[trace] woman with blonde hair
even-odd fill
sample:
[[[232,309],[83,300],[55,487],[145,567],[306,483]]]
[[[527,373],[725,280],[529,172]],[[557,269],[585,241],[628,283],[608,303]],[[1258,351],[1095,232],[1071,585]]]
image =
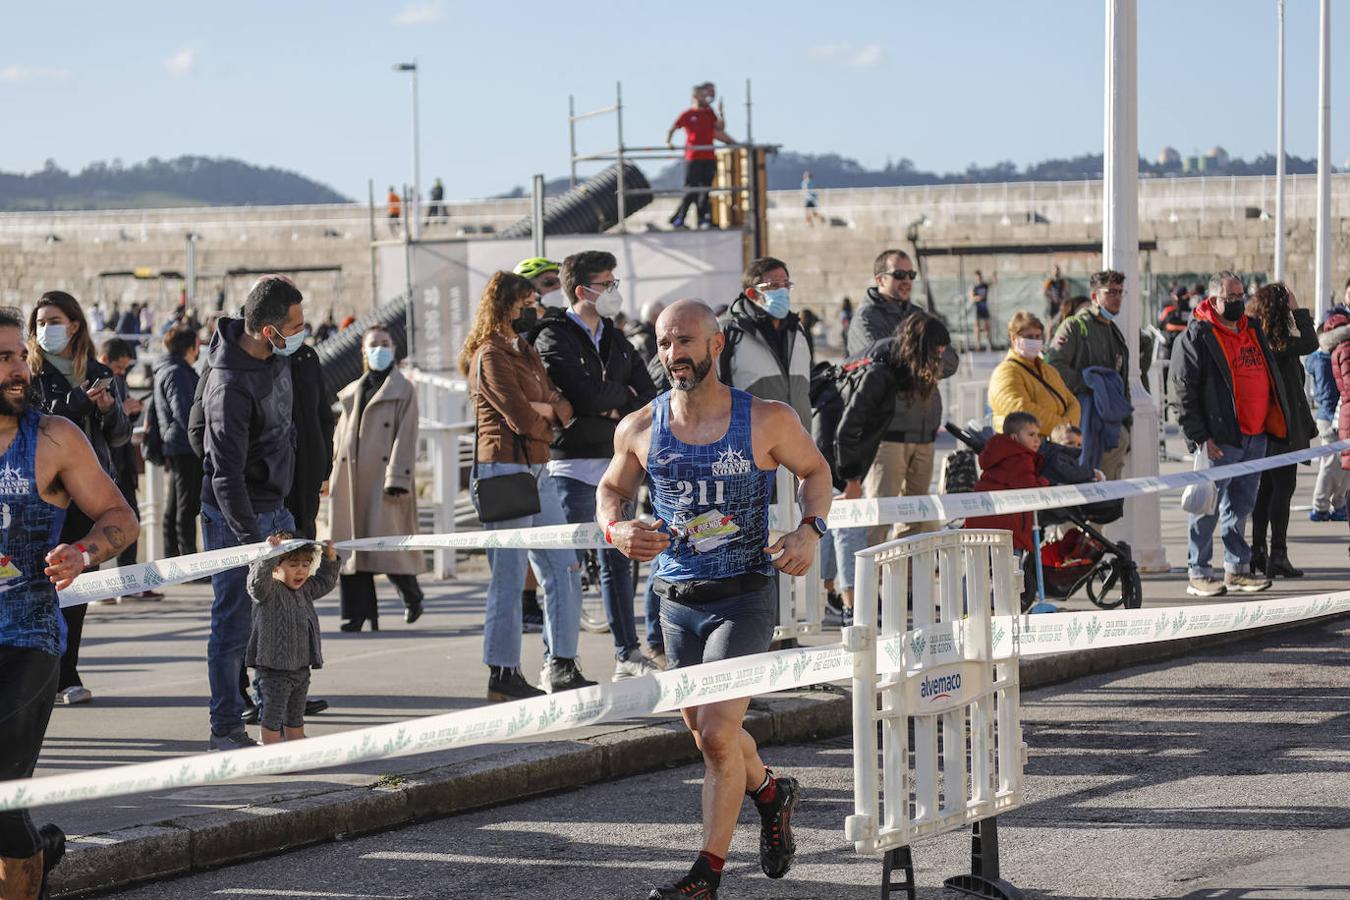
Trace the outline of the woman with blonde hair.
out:
[[[1035,416],[1043,434],[1048,434],[1061,424],[1078,426],[1081,412],[1077,398],[1069,391],[1057,370],[1043,361],[1042,352],[1045,346],[1043,323],[1028,310],[1017,310],[1008,324],[1009,350],[1004,360],[995,368],[989,384],[988,401],[993,414],[993,429],[1000,434],[1004,418],[1014,412],[1026,412]]]
[[[88,439],[103,470],[115,478],[111,448],[127,445],[131,438],[131,425],[116,390],[112,371],[97,360],[86,317],[78,301],[68,293],[53,290],[42,295],[31,313],[28,324],[29,365],[42,398],[42,412],[66,417],[79,426]],[[66,648],[61,663],[57,702],[68,705],[89,702],[93,693],[83,685],[77,669],[86,605],[80,604],[61,608],[67,630]],[[72,503],[67,510],[59,541],[72,544],[84,538],[92,529],[93,521]]]
[[[483,523],[487,530],[566,524],[560,493],[546,466],[555,428],[565,427],[573,417],[572,407],[551,382],[536,350],[514,327],[527,308],[532,308],[538,296],[529,279],[501,270],[493,275],[483,292],[474,323],[458,358],[461,370],[470,380],[476,424],[475,457],[470,486],[479,500],[482,519],[493,491],[491,480],[528,473],[537,494],[537,512]],[[533,568],[543,591],[545,658],[540,687],[548,693],[594,685],[583,677],[576,661],[580,627],[581,593],[574,551],[564,550],[487,549],[491,572],[484,629],[484,661],[490,668],[487,699],[496,703],[540,695],[521,675],[522,592],[527,564]]]
[[[376,325],[365,332],[361,342],[363,375],[338,393],[341,411],[335,432],[331,494],[330,533],[334,541],[394,535],[406,535],[418,533],[415,478],[419,415],[416,393],[395,363],[395,343],[386,329]],[[341,631],[358,632],[368,620],[371,631],[380,630],[374,576],[382,572],[393,582],[403,602],[405,623],[413,624],[423,613],[423,594],[416,577],[425,570],[422,551],[355,551],[344,560],[340,582]]]

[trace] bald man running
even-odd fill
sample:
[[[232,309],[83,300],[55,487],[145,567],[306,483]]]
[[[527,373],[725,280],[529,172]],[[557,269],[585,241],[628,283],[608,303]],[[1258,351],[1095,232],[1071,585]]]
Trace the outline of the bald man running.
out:
[[[773,570],[803,576],[815,557],[832,497],[829,468],[790,405],[756,398],[720,383],[714,374],[725,340],[710,309],[697,301],[683,299],[664,311],[656,323],[657,352],[674,388],[623,420],[615,435],[615,456],[598,487],[598,521],[606,527],[606,539],[631,559],[654,562],[654,586],[661,599],[661,621],[668,658],[675,667],[765,652],[772,641],[777,602]],[[687,708],[682,713],[705,759],[706,772],[702,794],[704,837],[702,851],[688,874],[669,887],[652,890],[649,899],[714,900],[744,795],[750,794],[761,816],[760,862],[769,878],[782,878],[792,864],[795,849],[790,820],[800,791],[794,778],[774,776],[758,755],[755,742],[742,726],[749,702],[746,698]],[[805,517],[798,528],[769,544],[768,508],[775,472],[781,464],[802,480],[801,503]],[[651,525],[635,519],[635,500],[645,473],[649,478],[658,521]]]

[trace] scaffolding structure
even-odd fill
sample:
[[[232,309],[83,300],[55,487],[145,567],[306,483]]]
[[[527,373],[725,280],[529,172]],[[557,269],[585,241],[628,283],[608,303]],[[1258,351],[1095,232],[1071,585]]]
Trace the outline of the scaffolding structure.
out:
[[[577,114],[574,96],[569,95],[570,182],[573,188],[578,184],[577,164],[587,162],[616,162],[618,170],[617,195],[618,231],[627,232],[627,195],[640,193],[653,196],[683,196],[692,190],[711,195],[714,222],[721,229],[740,228],[744,233],[744,255],[747,261],[767,254],[767,157],[781,148],[776,144],[758,144],[753,141],[751,81],[747,78],[745,90],[746,138],[744,142],[722,145],[692,145],[676,149],[669,146],[628,146],[624,140],[622,82],[617,82],[614,104]],[[624,163],[645,160],[683,159],[687,150],[713,150],[717,157],[717,172],[712,188],[627,188],[624,181]],[[614,114],[616,131],[615,149],[591,153],[578,153],[576,127],[579,121]]]

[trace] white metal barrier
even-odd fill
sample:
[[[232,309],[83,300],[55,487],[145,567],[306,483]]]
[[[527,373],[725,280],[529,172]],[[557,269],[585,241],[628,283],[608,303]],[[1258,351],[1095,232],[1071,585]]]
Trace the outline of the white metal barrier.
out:
[[[1022,803],[1025,749],[1020,726],[1018,631],[1020,624],[1015,561],[1008,531],[962,530],[915,536],[871,547],[856,555],[856,624],[844,631],[844,643],[853,653],[855,813],[846,820],[845,831],[859,853],[886,853],[886,889],[895,868],[908,870],[911,895],[913,884],[909,847],[916,840],[968,825],[978,826],[971,875],[948,880],[948,887],[962,891],[977,883],[982,896],[1020,896],[998,878],[995,816]]]
[[[778,572],[778,622],[774,631],[774,641],[788,640],[821,632],[824,601],[822,583],[820,576],[820,554],[817,553],[806,576],[797,578]],[[785,532],[796,528],[802,517],[797,499],[798,481],[790,472],[780,466],[775,483],[776,499],[773,519]],[[847,561],[840,560],[838,565],[844,565]],[[827,535],[825,540],[832,540],[832,536]]]

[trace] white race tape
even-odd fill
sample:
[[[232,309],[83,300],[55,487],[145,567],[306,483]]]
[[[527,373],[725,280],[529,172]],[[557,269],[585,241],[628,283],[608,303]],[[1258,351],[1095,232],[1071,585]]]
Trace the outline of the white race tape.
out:
[[[206,754],[40,778],[0,782],[0,810],[94,799],[310,769],[518,739],[621,719],[848,678],[852,671],[852,654],[842,644],[816,648],[799,648],[715,662],[533,699],[476,708],[294,742],[223,753]]]
[[[998,491],[897,497],[866,500],[835,500],[827,521],[831,528],[841,528],[927,521],[947,521],[969,517],[1034,511],[1132,497],[1178,489],[1208,481],[1215,482],[1319,458],[1331,453],[1350,450],[1350,439],[1241,463],[1172,474],[1084,484]]]
[[[208,576],[240,566],[246,566],[258,559],[276,556],[312,542],[291,539],[275,547],[263,542],[203,552],[160,561],[121,567],[82,574],[67,588],[59,593],[60,605],[66,607],[129,594]]]
[[[38,778],[0,782],[0,810],[103,798],[303,770],[525,738],[663,711],[851,678],[854,655],[842,643],[823,647],[791,649],[715,662],[533,699],[470,709],[397,723],[222,754],[208,754]],[[1225,604],[1219,607],[1166,607],[1157,609],[1063,613],[1052,616],[996,617],[992,623],[992,657],[1007,658],[1016,646],[1024,656],[1161,641],[1249,629],[1350,611],[1350,591],[1312,596]],[[965,641],[963,619],[879,641],[878,675],[966,658],[976,643]]]
[[[980,515],[990,515],[1041,510],[1158,493],[1208,481],[1218,481],[1310,460],[1350,448],[1350,439],[1233,465],[1165,475],[1086,484],[986,492],[834,501],[827,521],[832,529],[927,521],[947,521]],[[255,560],[264,544],[257,544],[81,575],[61,596],[62,607],[139,592],[221,572]],[[595,549],[607,546],[598,525],[584,524],[423,535],[376,537],[336,543],[341,550],[527,549]],[[778,527],[771,508],[770,528]]]

